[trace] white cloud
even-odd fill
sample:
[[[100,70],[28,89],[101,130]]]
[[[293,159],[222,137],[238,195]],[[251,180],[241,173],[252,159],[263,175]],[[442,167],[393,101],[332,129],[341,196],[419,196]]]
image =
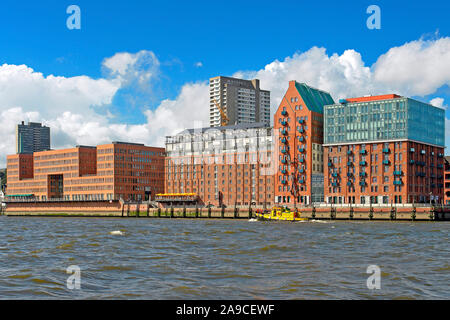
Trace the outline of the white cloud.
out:
[[[439,108],[446,109],[449,107],[445,105],[444,104],[444,99],[439,97],[435,97],[437,98],[432,99],[429,103],[434,106]]]
[[[198,68],[199,68],[203,67],[203,63],[199,61],[200,62],[197,62],[193,65]]]
[[[121,81],[122,85],[129,85],[135,81],[142,86],[147,85],[149,81],[157,78],[159,74],[160,63],[155,54],[152,51],[142,50],[134,54],[126,52],[118,53],[111,57],[104,59],[102,65],[109,77],[115,78]]]

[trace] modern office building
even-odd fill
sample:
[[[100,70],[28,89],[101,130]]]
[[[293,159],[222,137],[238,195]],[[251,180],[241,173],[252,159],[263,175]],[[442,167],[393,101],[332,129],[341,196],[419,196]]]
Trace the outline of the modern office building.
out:
[[[274,199],[274,172],[273,163],[272,128],[268,127],[263,123],[254,123],[212,128],[188,129],[174,136],[166,137],[166,148],[167,154],[165,170],[165,188],[167,193],[194,193],[198,196],[200,203],[218,206],[249,206],[250,204],[262,206],[270,206]]]
[[[329,203],[354,203],[358,204],[381,203],[387,204],[396,203],[415,203],[442,202],[444,194],[444,110],[425,103],[401,96],[392,94],[388,95],[372,96],[339,100],[338,104],[325,105],[324,139],[325,175],[325,200]]]
[[[227,77],[218,76],[210,79],[210,127],[217,127],[221,126],[221,115],[216,103],[220,105],[229,120],[228,125],[232,125],[250,123],[263,123],[267,126],[270,126],[270,91],[260,90],[260,84],[258,79],[250,80],[245,80]]]
[[[121,198],[125,200],[144,200],[150,196],[153,200],[154,194],[164,192],[164,160],[165,152],[164,148],[147,147],[141,144],[114,142],[112,143],[95,147],[87,146],[79,146],[69,149],[36,152],[31,154],[17,154],[7,156],[7,197],[24,197],[44,201],[51,199],[60,199],[77,201],[84,200],[117,200]]]
[[[16,126],[16,153],[30,154],[36,152],[50,150],[50,128],[42,125],[41,123],[30,122],[26,125],[22,120],[22,123]]]
[[[275,144],[277,173],[275,177],[276,198],[275,202],[286,206],[303,205],[323,201],[323,147],[323,106],[334,102],[330,94],[295,81],[290,81],[289,86],[274,116],[274,140]]]

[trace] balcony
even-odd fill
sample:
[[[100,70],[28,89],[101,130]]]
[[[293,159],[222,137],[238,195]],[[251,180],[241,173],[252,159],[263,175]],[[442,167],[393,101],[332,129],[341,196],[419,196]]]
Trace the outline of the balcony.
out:
[[[365,186],[366,184],[366,182],[364,181],[360,181],[359,184],[361,186]]]
[[[415,149],[414,148],[410,148],[410,152],[413,153],[415,152]]]
[[[300,159],[299,160],[300,163],[304,163],[305,160],[302,158]]]
[[[365,172],[360,172],[359,176],[360,174],[360,177],[366,177],[367,175],[367,173]]]
[[[401,185],[404,183],[400,180],[396,180],[392,183],[395,185]]]
[[[281,140],[283,144],[286,144],[288,142],[286,138],[284,138]]]
[[[283,175],[286,175],[287,174],[287,170],[283,170],[281,171]]]
[[[439,158],[443,158],[444,156],[444,154],[440,153],[438,155]]]
[[[300,179],[299,182],[301,184],[305,183],[306,182],[302,179]]]
[[[284,128],[281,132],[282,135],[287,135],[288,134],[287,130],[284,130]]]
[[[298,149],[300,153],[302,153],[306,151],[304,150],[306,149],[302,148],[299,147]]]
[[[281,183],[283,184],[287,184],[287,181],[286,180],[282,180]]]
[[[332,162],[328,162],[328,167],[332,167],[333,165],[333,163]]]
[[[347,182],[347,186],[352,186],[352,182]]]
[[[302,136],[300,137],[298,137],[298,141],[301,142],[305,141],[304,140],[304,137]]]
[[[360,161],[359,165],[360,164],[362,166],[366,166],[367,164],[367,162],[365,161]]]
[[[283,159],[281,161],[282,164],[287,164],[287,160]]]
[[[414,164],[415,162],[412,158],[410,161],[410,164]]]
[[[282,110],[281,115],[286,116],[287,116],[288,112],[287,114],[287,111],[283,111]]]
[[[443,165],[441,164],[439,164],[438,163],[437,168],[442,169],[443,169]]]
[[[348,163],[347,161],[347,166],[352,166],[353,164],[353,163],[349,161]]]
[[[303,128],[299,128],[298,131],[300,133],[304,133],[304,129]]]
[[[360,150],[360,154],[367,154],[367,152],[364,148],[363,150]]]
[[[385,165],[389,165],[390,163],[390,161],[388,160],[384,160],[381,162]]]
[[[383,148],[382,152],[385,153],[389,153],[390,152],[389,148]]]
[[[286,149],[282,149],[281,153],[282,152],[284,154],[288,153],[287,152],[287,150]]]
[[[334,177],[338,177],[338,173],[334,172],[336,173],[332,173],[333,178]]]
[[[303,173],[306,171],[302,168],[301,167],[298,171],[300,172],[298,173]]]
[[[353,175],[353,174],[349,172],[348,174],[347,172],[347,177],[352,177]]]
[[[298,121],[299,124],[303,124],[306,122],[302,119],[301,119],[299,120]]]
[[[421,154],[424,155],[426,154],[426,151],[425,150],[421,150]]]
[[[280,123],[284,126],[287,126],[288,125],[287,121],[283,121]]]
[[[348,150],[347,153],[347,155],[351,155],[352,154],[352,150]]]
[[[401,176],[402,175],[402,171],[395,171],[393,172],[394,176]]]

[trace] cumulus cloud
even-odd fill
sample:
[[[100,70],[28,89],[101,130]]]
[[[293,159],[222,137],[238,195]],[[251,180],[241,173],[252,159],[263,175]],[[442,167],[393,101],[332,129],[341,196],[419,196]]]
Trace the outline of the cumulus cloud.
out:
[[[446,109],[449,107],[445,105],[444,104],[444,99],[439,97],[435,97],[437,98],[432,99],[429,103],[434,106],[439,108]]]

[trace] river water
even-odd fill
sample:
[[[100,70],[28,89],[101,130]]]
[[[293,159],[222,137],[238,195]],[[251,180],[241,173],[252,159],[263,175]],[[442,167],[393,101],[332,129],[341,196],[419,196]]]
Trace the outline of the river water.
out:
[[[449,244],[450,222],[340,222],[336,221],[316,222],[263,222],[243,220],[210,220],[127,218],[65,218],[7,217],[1,216],[0,221],[0,299],[450,299],[450,253]],[[372,275],[366,273],[369,264],[380,267],[380,289],[368,290],[367,279]],[[80,270],[80,289],[67,289],[67,280],[70,275],[65,270],[70,266],[78,266]],[[121,231],[122,235],[110,232]]]

